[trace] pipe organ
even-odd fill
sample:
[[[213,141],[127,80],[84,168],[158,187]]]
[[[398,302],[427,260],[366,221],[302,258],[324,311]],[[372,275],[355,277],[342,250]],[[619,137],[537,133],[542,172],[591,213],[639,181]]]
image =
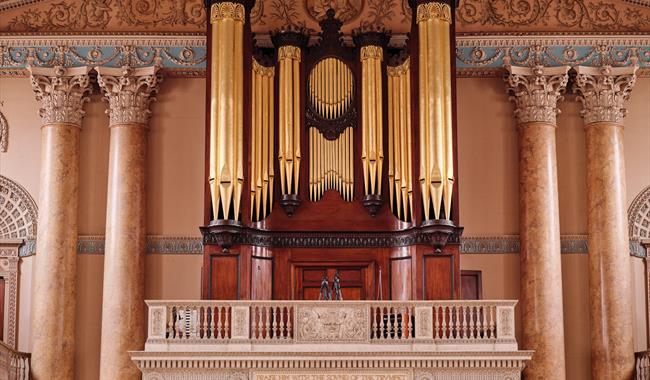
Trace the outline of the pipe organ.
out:
[[[318,33],[293,26],[273,32],[270,39],[253,38],[248,21],[255,0],[212,1],[208,1],[210,9],[207,103],[209,111],[206,121],[206,225],[200,228],[204,238],[203,297],[207,299],[318,299],[322,282],[339,279],[344,299],[452,299],[460,297],[460,235],[457,188],[455,181],[455,108],[453,52],[453,3],[412,0],[410,6],[415,10],[408,42],[397,46],[389,31],[363,26],[348,36],[341,34],[342,23],[331,8],[320,21]]]

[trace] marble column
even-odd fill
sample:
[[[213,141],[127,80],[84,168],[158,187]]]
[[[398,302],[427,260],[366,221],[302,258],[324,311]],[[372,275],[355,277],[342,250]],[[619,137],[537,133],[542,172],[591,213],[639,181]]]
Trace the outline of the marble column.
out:
[[[628,98],[636,79],[636,65],[629,67],[577,67],[576,90],[583,107],[581,113],[585,124],[587,159],[587,188],[589,263],[589,281],[592,373],[594,379],[632,379],[634,370],[632,283],[629,262],[629,244],[627,214],[626,188],[622,121],[625,114],[624,102]]]
[[[147,137],[148,123],[151,112],[149,108],[160,81],[156,67],[136,68],[113,68],[97,67],[98,82],[109,104],[110,132],[109,168],[104,269],[100,370],[100,379],[140,379],[140,372],[130,359],[128,350],[142,350],[145,341],[146,317],[144,298],[144,262],[146,250],[146,195],[145,190]]]
[[[37,380],[46,379],[74,379],[76,280],[76,261],[78,228],[77,220],[79,177],[79,136],[84,113],[83,106],[91,90],[88,67],[66,69],[58,68],[29,68],[33,90],[40,105],[39,114],[42,120],[41,135],[41,167],[37,243],[33,284],[31,336],[32,352],[32,377]]]
[[[516,106],[515,115],[518,124],[520,173],[519,178],[521,259],[521,307],[523,323],[523,348],[535,351],[533,361],[526,366],[526,379],[565,379],[565,361],[559,211],[556,153],[556,127],[557,103],[566,87],[569,67],[508,67],[507,90]]]

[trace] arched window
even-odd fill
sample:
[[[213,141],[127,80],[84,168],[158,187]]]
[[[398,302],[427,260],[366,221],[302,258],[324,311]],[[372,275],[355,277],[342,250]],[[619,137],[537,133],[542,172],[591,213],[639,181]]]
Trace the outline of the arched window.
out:
[[[4,176],[0,175],[0,239],[26,239],[36,237],[37,211],[37,206],[33,199],[25,189],[17,183]]]
[[[636,196],[629,209],[628,212],[629,234],[630,238],[650,239],[650,186],[648,186]]]

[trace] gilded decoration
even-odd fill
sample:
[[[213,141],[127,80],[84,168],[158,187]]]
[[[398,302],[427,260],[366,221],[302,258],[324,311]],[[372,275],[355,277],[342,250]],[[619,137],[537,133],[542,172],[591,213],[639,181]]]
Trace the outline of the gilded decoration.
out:
[[[81,128],[81,122],[84,115],[83,106],[85,102],[89,101],[89,96],[92,89],[90,84],[89,67],[65,68],[59,66],[52,68],[38,68],[28,67],[31,74],[31,84],[37,100],[40,104],[39,113],[44,125],[59,123],[73,124]]]
[[[451,23],[451,9],[449,5],[444,3],[434,2],[429,2],[427,3],[419,4],[417,8],[417,20],[416,20],[418,24],[424,21],[434,20],[435,19]]]
[[[364,61],[370,59],[375,59],[382,60],[383,58],[383,48],[379,46],[370,45],[368,46],[363,46],[361,49],[360,53],[360,57],[361,61]]]
[[[523,125],[532,122],[541,122],[556,125],[556,115],[560,113],[557,104],[560,100],[568,82],[568,66],[548,68],[537,66],[532,68],[526,67],[518,67],[506,65],[509,74],[506,79],[507,93],[511,95],[509,99],[515,103],[516,107],[514,113],[519,125]]]
[[[636,73],[638,67],[634,61],[634,66],[614,68],[610,66],[598,67],[592,67],[580,66],[576,67],[575,89],[578,95],[577,99],[582,103],[583,107],[580,113],[584,120],[585,125],[600,122],[606,122],[621,123],[627,111],[623,104],[629,97],[637,78]]]
[[[220,2],[218,3],[214,3],[211,7],[210,22],[213,23],[220,20],[227,19],[232,19],[236,21],[244,22],[244,7],[241,3],[225,2]]]
[[[278,61],[280,61],[284,59],[289,59],[300,62],[301,60],[301,51],[300,47],[287,45],[288,46],[281,46],[278,50]]]
[[[98,83],[104,94],[104,98],[108,101],[109,107],[106,111],[110,118],[110,125],[135,124],[147,125],[151,114],[149,107],[154,100],[162,78],[156,66],[135,69],[126,66],[120,69],[98,67],[96,70]]]

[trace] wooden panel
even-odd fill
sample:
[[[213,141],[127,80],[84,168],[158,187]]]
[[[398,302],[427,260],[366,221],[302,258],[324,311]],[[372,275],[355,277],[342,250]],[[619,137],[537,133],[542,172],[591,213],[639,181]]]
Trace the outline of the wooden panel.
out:
[[[390,300],[411,300],[412,294],[411,267],[412,257],[402,257],[400,258],[392,258],[391,261],[390,273],[391,283],[391,287]]]
[[[455,298],[454,283],[454,256],[446,254],[432,254],[423,256],[423,295],[425,300],[450,300]]]
[[[461,270],[461,298],[464,300],[478,300],[482,299],[482,272],[478,270]]]
[[[272,300],[273,276],[273,259],[265,257],[251,257],[251,300]]]
[[[240,299],[240,270],[239,255],[227,254],[211,255],[210,260],[211,285],[210,290],[210,299],[219,300],[236,300]]]

